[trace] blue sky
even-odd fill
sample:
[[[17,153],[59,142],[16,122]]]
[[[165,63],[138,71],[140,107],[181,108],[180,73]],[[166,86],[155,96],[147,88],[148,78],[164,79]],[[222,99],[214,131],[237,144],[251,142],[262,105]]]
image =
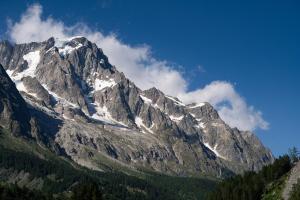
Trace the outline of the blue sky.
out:
[[[300,2],[295,0],[275,1],[188,1],[175,2],[165,1],[91,1],[85,0],[84,4],[73,1],[66,2],[56,1],[38,1],[43,8],[42,18],[50,17],[62,22],[67,26],[71,26],[79,22],[83,23],[93,31],[99,31],[105,35],[113,34],[126,45],[139,47],[145,44],[151,47],[151,56],[158,60],[165,60],[179,72],[188,84],[186,89],[190,91],[202,88],[213,81],[227,81],[233,85],[236,91],[247,103],[248,107],[253,106],[257,111],[261,111],[263,119],[269,123],[269,127],[266,131],[256,127],[255,132],[265,145],[269,147],[276,156],[285,153],[289,147],[294,146],[300,148],[300,132],[298,126],[300,122],[300,55]],[[20,21],[21,16],[27,8],[37,1],[0,1],[0,39],[11,39],[7,26],[9,20],[13,23]]]

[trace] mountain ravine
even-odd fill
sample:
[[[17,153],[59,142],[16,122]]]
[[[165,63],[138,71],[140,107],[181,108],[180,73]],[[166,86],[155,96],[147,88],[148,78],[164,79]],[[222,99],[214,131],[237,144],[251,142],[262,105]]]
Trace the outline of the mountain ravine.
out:
[[[183,176],[198,175],[209,175],[222,177],[232,173],[240,173],[246,170],[259,170],[265,165],[270,164],[274,159],[271,153],[252,132],[245,132],[229,127],[219,116],[217,112],[209,103],[193,104],[185,105],[179,99],[166,95],[155,87],[144,91],[140,89],[122,73],[117,70],[117,66],[112,66],[102,50],[84,37],[74,37],[63,40],[51,38],[41,43],[13,44],[6,41],[0,42],[0,63],[5,70],[0,70],[1,91],[0,108],[0,125],[11,130],[15,136],[33,137],[40,144],[53,150],[58,154],[69,157],[76,162],[89,168],[104,171],[113,165],[119,166],[136,170],[150,170],[167,174]],[[12,83],[11,79],[15,84],[17,91]]]

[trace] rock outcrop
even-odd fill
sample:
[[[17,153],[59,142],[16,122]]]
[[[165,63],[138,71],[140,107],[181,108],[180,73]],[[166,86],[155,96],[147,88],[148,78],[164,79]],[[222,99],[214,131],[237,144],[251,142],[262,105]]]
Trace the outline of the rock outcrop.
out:
[[[296,165],[293,167],[285,184],[285,186],[283,190],[282,196],[284,200],[288,200],[290,196],[290,192],[292,191],[293,187],[293,185],[297,183],[298,180],[300,180],[300,161],[298,161]]]
[[[19,93],[14,84],[9,77],[2,66],[0,64],[0,126],[10,131],[14,136],[26,135],[30,134],[30,116],[28,112],[26,103]]]

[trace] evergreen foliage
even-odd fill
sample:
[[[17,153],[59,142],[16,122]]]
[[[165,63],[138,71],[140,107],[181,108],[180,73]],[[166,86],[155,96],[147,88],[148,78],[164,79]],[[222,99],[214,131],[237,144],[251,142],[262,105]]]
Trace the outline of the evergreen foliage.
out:
[[[288,154],[292,162],[293,163],[297,163],[295,162],[299,161],[299,152],[297,148],[295,147],[293,147],[288,150]]]
[[[242,175],[238,175],[225,180],[221,182],[213,192],[209,194],[208,199],[211,200],[257,200],[261,199],[263,193],[267,186],[272,182],[277,180],[291,170],[292,164],[289,156],[285,155],[278,158],[273,164],[266,166],[258,173],[254,172],[247,172]]]
[[[40,191],[34,190],[30,190],[26,188],[21,188],[16,185],[10,184],[11,185],[6,185],[0,184],[0,200],[52,200],[52,197],[50,197],[41,193]]]
[[[43,178],[43,186],[41,191],[34,190],[34,191],[24,188],[20,188],[16,185],[10,186],[2,185],[3,190],[0,190],[0,195],[6,195],[4,199],[9,199],[13,200],[18,199],[40,199],[53,200],[51,199],[78,200],[83,200],[87,199],[92,200],[109,200],[122,199],[126,200],[151,199],[160,200],[199,199],[203,199],[203,196],[215,186],[215,181],[202,178],[185,178],[173,177],[156,174],[149,174],[144,178],[140,178],[128,175],[118,172],[99,172],[86,169],[80,167],[76,168],[69,164],[69,162],[59,159],[54,160],[42,158],[30,153],[17,151],[5,148],[0,145],[0,169],[12,170],[15,172],[23,171],[30,174],[30,179],[39,178]],[[0,181],[5,182],[5,177],[0,177]],[[19,193],[14,195],[14,191]],[[9,198],[7,195],[11,195]]]

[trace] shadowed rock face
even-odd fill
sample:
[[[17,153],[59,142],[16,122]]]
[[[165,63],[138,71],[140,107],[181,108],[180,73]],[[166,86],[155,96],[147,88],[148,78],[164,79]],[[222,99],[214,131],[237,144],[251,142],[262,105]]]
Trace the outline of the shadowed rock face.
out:
[[[60,127],[51,132],[51,136],[60,147],[78,163],[95,169],[99,169],[99,157],[106,157],[123,165],[139,168],[145,168],[171,174],[183,175],[202,174],[202,173],[223,176],[229,172],[240,173],[246,170],[257,170],[273,161],[273,157],[270,151],[264,147],[254,134],[229,127],[219,116],[216,110],[208,103],[184,105],[179,99],[166,95],[154,87],[144,91],[137,87],[113,66],[109,63],[108,59],[99,47],[82,37],[77,37],[64,40],[50,38],[46,42],[12,45],[7,42],[0,42],[0,61],[28,103],[34,108],[62,121]]]
[[[12,134],[16,136],[22,135],[28,135],[30,132],[30,116],[27,109],[26,103],[21,96],[15,86],[14,81],[13,83],[1,65],[0,66],[0,126],[1,126],[9,130]]]

